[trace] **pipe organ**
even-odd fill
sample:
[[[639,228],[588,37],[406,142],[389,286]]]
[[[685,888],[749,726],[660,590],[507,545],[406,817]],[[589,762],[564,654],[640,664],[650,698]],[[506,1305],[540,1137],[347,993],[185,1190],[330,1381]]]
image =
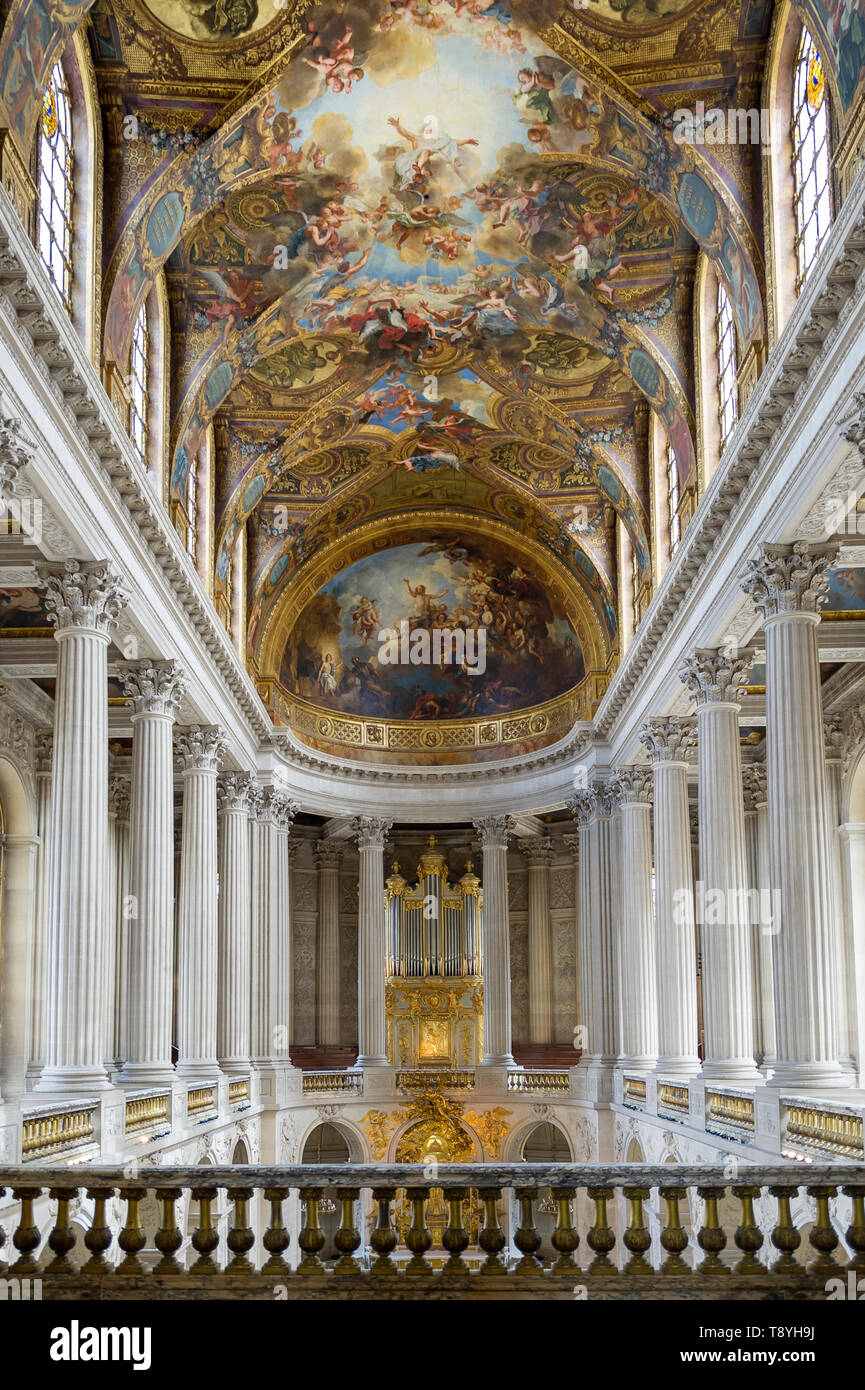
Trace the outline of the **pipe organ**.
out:
[[[437,848],[434,834],[417,865],[417,880],[412,886],[401,876],[397,862],[386,884],[384,908],[387,922],[387,1011],[389,1056],[392,1064],[400,1068],[429,1067],[473,1068],[479,1061],[482,1042],[482,964],[480,950],[480,917],[483,907],[483,892],[470,860],[462,879],[450,885],[445,857]]]

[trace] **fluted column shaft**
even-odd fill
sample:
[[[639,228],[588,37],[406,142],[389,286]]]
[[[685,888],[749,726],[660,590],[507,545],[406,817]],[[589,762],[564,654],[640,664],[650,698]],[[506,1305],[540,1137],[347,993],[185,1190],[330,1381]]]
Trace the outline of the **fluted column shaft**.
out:
[[[699,649],[679,673],[696,695],[698,724],[700,877],[696,902],[701,918],[705,1054],[703,1072],[708,1079],[745,1084],[763,1080],[754,1062],[750,911],[746,860],[737,696],[752,659],[749,652],[731,658],[718,651]]]
[[[63,566],[45,565],[38,568],[47,588],[47,602],[57,644],[57,671],[50,825],[52,860],[46,953],[46,1062],[37,1089],[79,1091],[105,1088],[110,1083],[104,1066],[105,990],[104,955],[107,922],[106,877],[108,806],[107,646],[122,602],[116,579],[105,565],[66,561]]]
[[[113,776],[109,779],[109,828],[108,891],[112,949],[107,975],[109,998],[113,1003],[106,1019],[106,1047],[112,1071],[120,1070],[125,1054],[125,1021],[127,1004],[126,993],[128,977],[128,928],[130,885],[130,847],[129,843],[130,783],[127,777]]]
[[[174,957],[174,825],[172,741],[175,714],[183,691],[183,678],[171,663],[145,663],[124,667],[127,694],[133,701],[133,762],[130,817],[131,903],[128,924],[128,964],[126,1030],[126,1053],[119,1080],[132,1086],[169,1084],[175,1075],[171,1060],[173,1013]]]
[[[216,1058],[218,967],[217,885],[217,775],[225,742],[217,729],[192,727],[177,734],[176,744],[183,770],[182,842],[178,918],[178,1076],[203,1084],[214,1082],[220,1074]]]
[[[384,899],[384,844],[392,822],[374,818],[361,818],[353,824],[359,847],[358,992],[358,1023],[359,1053],[357,1063],[359,1067],[388,1066],[387,1047],[385,979],[387,950]]]
[[[339,849],[322,841],[315,849],[318,872],[318,903],[316,969],[316,1035],[319,1046],[325,1047],[338,1046],[340,1041],[340,951],[339,928]]]
[[[616,770],[616,780],[620,795],[621,837],[620,867],[621,1013],[621,1064],[629,1070],[648,1071],[654,1069],[658,1052],[656,964],[652,894],[651,772],[647,768],[623,767]]]
[[[290,866],[292,847],[290,839],[290,828],[294,808],[284,795],[278,794],[277,805],[276,838],[275,842],[277,894],[272,945],[274,996],[273,1000],[275,1045],[273,1053],[275,1060],[290,1066],[290,1044],[292,1037],[292,1011],[293,977],[292,973],[291,888]]]
[[[651,756],[653,776],[655,895],[658,1007],[658,1075],[686,1078],[699,1073],[696,943],[694,916],[692,858],[689,817],[687,748],[694,742],[690,721],[664,719],[648,721],[641,736]]]
[[[572,807],[577,819],[579,839],[578,866],[578,923],[581,1011],[577,1022],[580,1029],[581,1063],[587,1063],[599,1054],[597,1041],[598,1031],[595,1024],[595,979],[596,941],[593,929],[593,908],[597,875],[597,820],[591,817],[594,803],[590,793],[579,793]]]
[[[30,970],[30,1029],[27,1080],[31,1087],[38,1079],[45,1061],[45,1003],[47,924],[51,892],[50,882],[51,864],[51,767],[53,748],[53,732],[37,731],[36,743],[37,835],[39,839],[39,849],[36,868],[36,885]]]
[[[251,778],[247,775],[230,774],[220,779],[218,786],[219,895],[218,914],[217,1056],[221,1069],[228,1074],[247,1075],[250,1067],[250,977],[251,931],[250,835],[249,812]]]
[[[277,1050],[286,1050],[290,1041],[288,1035],[274,1036],[274,964],[272,942],[277,930],[278,914],[277,899],[279,890],[277,836],[272,792],[257,787],[254,792],[251,849],[252,912],[252,941],[250,983],[250,1020],[252,1057],[258,1066],[269,1065]]]
[[[527,925],[528,965],[529,1041],[534,1044],[550,1044],[553,1040],[553,970],[552,927],[550,915],[550,866],[552,858],[549,839],[541,837],[538,841],[526,840],[521,847],[528,861],[528,921]]]
[[[511,975],[507,873],[507,840],[512,826],[508,817],[483,819],[474,823],[483,847],[483,906],[481,922],[483,984],[484,990],[484,1041],[482,1066],[514,1066],[512,1051]]]
[[[774,939],[777,1057],[772,1084],[786,1087],[848,1085],[851,1078],[840,1066],[835,998],[836,954],[831,861],[827,833],[826,778],[817,638],[818,608],[827,588],[827,568],[836,548],[798,545],[763,546],[761,556],[751,562],[742,585],[763,611],[766,647],[767,775],[770,880],[779,913],[778,931]]]
[[[743,768],[745,836],[749,883],[756,907],[752,914],[752,954],[755,1058],[764,1071],[773,1065],[775,1057],[774,976],[772,961],[772,935],[775,927],[772,921],[768,853],[768,830],[765,764],[749,764]]]
[[[844,879],[842,841],[840,829],[843,813],[842,777],[843,766],[840,748],[836,746],[839,721],[834,719],[828,725],[824,722],[826,766],[827,818],[827,837],[830,855],[833,899],[832,920],[835,928],[836,994],[836,1015],[839,1037],[839,1059],[844,1070],[855,1071],[856,1026],[853,999],[853,985],[855,974],[850,908]]]

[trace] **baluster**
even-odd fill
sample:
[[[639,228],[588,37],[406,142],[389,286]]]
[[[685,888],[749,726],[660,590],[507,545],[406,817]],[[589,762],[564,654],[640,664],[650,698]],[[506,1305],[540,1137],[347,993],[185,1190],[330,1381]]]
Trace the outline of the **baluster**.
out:
[[[12,1237],[13,1243],[20,1256],[10,1267],[8,1273],[15,1275],[29,1274],[38,1271],[38,1265],[32,1252],[39,1247],[40,1239],[40,1232],[33,1219],[33,1204],[43,1190],[39,1187],[13,1188],[13,1197],[21,1202],[21,1210],[19,1223]]]
[[[757,1258],[757,1253],[764,1244],[764,1236],[756,1223],[753,1207],[754,1198],[760,1196],[760,1188],[756,1186],[735,1186],[732,1190],[733,1194],[739,1198],[742,1207],[741,1220],[734,1234],[735,1245],[744,1253],[735,1267],[736,1272],[742,1274],[767,1273],[767,1266]]]
[[[232,1253],[232,1257],[225,1269],[225,1273],[251,1273],[254,1268],[252,1261],[248,1258],[248,1252],[253,1248],[255,1241],[254,1233],[249,1223],[248,1203],[253,1198],[253,1190],[250,1186],[231,1189],[230,1194],[233,1206],[232,1223],[227,1236],[227,1247]]]
[[[645,1223],[643,1204],[650,1197],[649,1189],[645,1187],[628,1187],[622,1189],[628,1203],[628,1225],[623,1236],[623,1243],[631,1253],[631,1258],[624,1264],[624,1272],[631,1274],[653,1273],[651,1265],[645,1258],[645,1254],[651,1247],[651,1234]]]
[[[396,1266],[391,1257],[391,1253],[397,1245],[397,1234],[392,1225],[390,1217],[390,1203],[394,1200],[396,1193],[395,1188],[374,1188],[372,1196],[378,1204],[378,1215],[376,1225],[371,1234],[370,1244],[377,1257],[371,1267],[371,1273],[377,1275],[386,1275],[398,1273]]]
[[[514,1243],[521,1252],[522,1257],[516,1265],[516,1271],[522,1274],[537,1274],[543,1272],[543,1267],[537,1253],[542,1243],[541,1235],[535,1226],[532,1208],[535,1192],[534,1188],[521,1187],[514,1190],[520,1207],[520,1224],[514,1235]]]
[[[666,1187],[660,1190],[660,1195],[665,1201],[667,1212],[666,1223],[661,1232],[660,1241],[662,1247],[667,1253],[667,1258],[663,1261],[660,1272],[667,1274],[690,1273],[690,1269],[681,1254],[688,1248],[688,1235],[682,1225],[679,1212],[679,1202],[686,1199],[686,1189],[679,1187]]]
[[[838,1189],[834,1186],[808,1186],[806,1192],[815,1199],[817,1209],[814,1223],[809,1234],[809,1242],[818,1253],[817,1258],[808,1263],[808,1272],[818,1273],[835,1271],[840,1267],[832,1252],[840,1244],[832,1223],[829,1208],[829,1199],[835,1195]]]
[[[334,1238],[334,1245],[341,1254],[334,1267],[334,1272],[345,1274],[358,1274],[362,1268],[353,1253],[361,1246],[361,1234],[355,1224],[354,1215],[355,1204],[359,1199],[361,1191],[357,1188],[339,1187],[336,1193],[341,1205],[340,1224]]]
[[[75,1245],[76,1237],[69,1221],[69,1205],[78,1195],[78,1188],[67,1188],[51,1187],[49,1191],[49,1197],[58,1201],[58,1207],[54,1225],[48,1237],[48,1246],[54,1253],[55,1257],[46,1268],[46,1273],[63,1275],[75,1273],[74,1267],[67,1257]]]
[[[445,1191],[448,1208],[448,1223],[442,1238],[443,1247],[450,1255],[443,1268],[442,1273],[449,1276],[467,1274],[468,1266],[462,1258],[462,1253],[469,1245],[469,1235],[463,1224],[462,1217],[462,1203],[468,1196],[468,1190],[464,1188],[450,1188]]]
[[[798,1191],[797,1187],[792,1188],[779,1186],[769,1187],[770,1194],[776,1197],[778,1204],[778,1212],[777,1221],[771,1235],[772,1243],[781,1253],[771,1266],[773,1272],[780,1272],[798,1268],[798,1263],[795,1258],[795,1252],[801,1244],[801,1234],[796,1228],[792,1218],[790,1203]]]
[[[587,1236],[587,1243],[596,1256],[591,1263],[588,1272],[594,1275],[616,1273],[615,1266],[609,1258],[609,1253],[615,1248],[615,1235],[608,1223],[607,1214],[607,1202],[613,1198],[613,1189],[609,1187],[592,1187],[586,1190],[594,1203],[594,1215],[593,1224]]]
[[[705,1200],[705,1209],[703,1225],[698,1235],[698,1243],[706,1255],[698,1267],[700,1273],[715,1276],[722,1276],[729,1272],[720,1259],[720,1253],[727,1245],[727,1237],[719,1222],[718,1201],[723,1198],[725,1191],[724,1187],[711,1187],[697,1187],[698,1194]]]
[[[137,1275],[146,1273],[144,1267],[138,1256],[146,1244],[146,1235],[140,1220],[140,1202],[147,1193],[137,1189],[123,1187],[119,1192],[119,1197],[127,1202],[126,1222],[118,1237],[119,1248],[125,1252],[125,1258],[116,1268],[115,1272],[122,1275]]]
[[[298,1246],[304,1253],[299,1265],[299,1273],[316,1274],[324,1272],[324,1267],[319,1254],[327,1241],[320,1223],[319,1204],[324,1194],[324,1189],[320,1187],[300,1189],[300,1197],[304,1207],[304,1224],[298,1237]]]
[[[553,1266],[553,1273],[567,1276],[579,1271],[579,1267],[573,1256],[579,1245],[580,1238],[572,1220],[572,1201],[575,1196],[576,1189],[572,1187],[553,1187],[550,1192],[557,1205],[557,1222],[552,1238],[553,1247],[558,1253],[558,1258]]]
[[[289,1194],[289,1189],[285,1187],[269,1187],[264,1190],[264,1199],[270,1203],[271,1211],[270,1223],[263,1237],[263,1245],[269,1256],[260,1269],[262,1273],[282,1275],[291,1271],[282,1254],[290,1245],[290,1236],[284,1224],[282,1214],[282,1204]]]
[[[480,1271],[482,1275],[503,1275],[507,1273],[507,1268],[501,1257],[501,1253],[506,1244],[506,1237],[499,1223],[497,1205],[500,1195],[500,1188],[480,1188],[478,1195],[484,1207],[484,1224],[478,1238],[479,1247],[484,1251],[487,1257]]]
[[[81,1274],[100,1274],[113,1272],[111,1264],[105,1257],[105,1252],[111,1245],[112,1235],[106,1219],[106,1203],[114,1194],[114,1188],[87,1188],[87,1196],[94,1201],[94,1211],[91,1225],[84,1235],[84,1246],[91,1252],[90,1257],[82,1267]]]
[[[199,1204],[199,1219],[191,1239],[192,1245],[199,1257],[190,1268],[197,1274],[210,1274],[219,1272],[219,1266],[212,1256],[219,1245],[219,1234],[213,1222],[211,1208],[217,1194],[217,1187],[196,1187],[191,1190],[191,1198]]]
[[[412,1253],[412,1258],[406,1267],[405,1274],[427,1274],[432,1272],[432,1267],[424,1257],[426,1252],[432,1244],[432,1235],[426,1226],[425,1215],[425,1206],[430,1194],[430,1188],[412,1188],[409,1193],[411,1202],[412,1222],[406,1236],[406,1246]]]
[[[846,1267],[853,1270],[865,1270],[865,1187],[859,1186],[844,1186],[843,1192],[852,1199],[852,1206],[851,1223],[846,1232],[846,1239],[848,1244],[854,1252]]]
[[[182,1197],[182,1188],[156,1188],[156,1197],[162,1204],[162,1224],[156,1233],[154,1240],[155,1247],[163,1256],[154,1268],[154,1273],[173,1273],[181,1271],[182,1267],[176,1258],[176,1252],[182,1245],[183,1237],[177,1226],[174,1207],[176,1201]]]

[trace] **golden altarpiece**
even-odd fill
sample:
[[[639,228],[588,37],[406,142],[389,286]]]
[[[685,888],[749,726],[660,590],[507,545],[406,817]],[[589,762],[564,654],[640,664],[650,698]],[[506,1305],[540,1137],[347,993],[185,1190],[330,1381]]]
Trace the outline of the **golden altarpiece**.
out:
[[[445,857],[437,848],[434,834],[417,865],[417,881],[410,886],[400,874],[398,862],[386,882],[385,907],[387,922],[387,980],[386,993],[388,1058],[399,1071],[473,1070],[482,1058],[483,991],[480,946],[480,920],[483,907],[483,892],[470,860],[460,881],[450,885]]]

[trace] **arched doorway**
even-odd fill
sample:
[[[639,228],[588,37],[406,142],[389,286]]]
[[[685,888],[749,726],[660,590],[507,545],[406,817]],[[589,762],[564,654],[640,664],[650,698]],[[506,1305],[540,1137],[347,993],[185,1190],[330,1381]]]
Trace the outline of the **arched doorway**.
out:
[[[332,1124],[324,1122],[314,1128],[305,1142],[301,1160],[302,1164],[346,1164],[352,1161],[348,1143],[344,1135]],[[325,1236],[325,1244],[320,1253],[321,1260],[329,1260],[339,1257],[333,1238],[339,1226],[339,1207],[333,1196],[326,1194],[319,1205],[320,1223]]]
[[[523,1139],[520,1148],[521,1161],[528,1163],[569,1163],[573,1161],[571,1149],[564,1131],[557,1124],[547,1121],[542,1121],[533,1126]],[[548,1187],[542,1190],[534,1209],[535,1224],[541,1236],[542,1242],[538,1255],[545,1261],[557,1258],[557,1253],[552,1244],[552,1236],[556,1227],[557,1209],[551,1191]]]

